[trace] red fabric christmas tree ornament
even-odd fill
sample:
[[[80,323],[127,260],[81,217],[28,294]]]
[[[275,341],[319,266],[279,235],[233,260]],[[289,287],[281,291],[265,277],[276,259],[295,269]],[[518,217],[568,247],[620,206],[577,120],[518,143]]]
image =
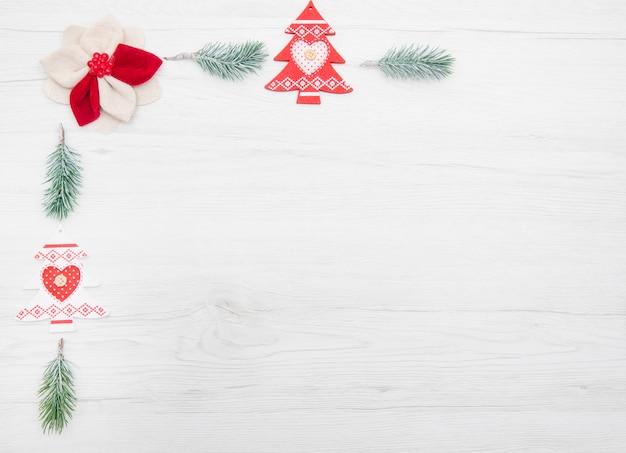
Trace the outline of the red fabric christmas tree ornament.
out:
[[[335,70],[331,64],[336,63],[346,62],[325,37],[336,34],[316,9],[311,0],[304,10],[290,26],[284,32],[295,35],[289,43],[273,60],[278,61],[288,61],[287,65],[265,88],[272,91],[298,91],[297,104],[321,104],[319,91],[337,94],[350,93],[352,89]]]

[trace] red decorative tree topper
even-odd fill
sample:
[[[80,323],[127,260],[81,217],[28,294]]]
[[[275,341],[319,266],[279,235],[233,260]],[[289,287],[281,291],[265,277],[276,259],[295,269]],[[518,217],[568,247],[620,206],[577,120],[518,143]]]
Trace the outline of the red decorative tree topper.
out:
[[[265,88],[274,91],[289,91],[298,90],[297,104],[321,104],[319,91],[323,91],[338,94],[348,93],[353,90],[334,69],[331,63],[345,63],[345,61],[325,37],[336,33],[321,16],[311,1],[297,19],[284,32],[295,35],[290,42],[273,60],[278,61],[288,61],[287,65]]]

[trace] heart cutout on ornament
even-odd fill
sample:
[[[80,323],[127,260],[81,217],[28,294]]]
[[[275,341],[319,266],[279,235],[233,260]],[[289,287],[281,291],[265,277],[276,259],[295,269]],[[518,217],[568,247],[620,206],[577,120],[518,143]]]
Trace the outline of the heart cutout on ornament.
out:
[[[322,67],[328,59],[329,55],[329,47],[325,42],[320,40],[309,43],[303,40],[296,40],[292,45],[290,49],[292,60],[295,62],[299,69],[307,75],[311,75]]]
[[[70,265],[62,269],[52,266],[44,268],[41,275],[43,284],[46,289],[53,297],[62,302],[64,301],[74,293],[77,288],[81,278],[81,269],[74,265]]]

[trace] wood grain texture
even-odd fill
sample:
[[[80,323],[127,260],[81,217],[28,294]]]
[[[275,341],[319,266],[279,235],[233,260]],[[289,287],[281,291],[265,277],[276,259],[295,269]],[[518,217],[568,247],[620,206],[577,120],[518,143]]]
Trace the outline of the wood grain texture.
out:
[[[238,84],[209,77],[191,62],[165,62],[158,74],[164,97],[138,109],[131,123],[106,136],[75,125],[68,107],[53,103],[42,93],[45,76],[37,60],[59,47],[63,29],[72,24],[89,25],[110,12],[122,23],[144,29],[147,49],[161,56],[196,50],[208,41],[264,40],[273,57],[289,41],[283,30],[305,5],[295,1],[0,1],[0,220],[0,293],[3,309],[0,313],[0,453],[31,452],[401,453],[531,453],[622,452],[626,450],[626,131],[626,5],[619,1],[352,1],[316,0],[317,7],[338,33],[330,41],[348,62],[336,68],[356,90],[347,96],[322,95],[322,106],[296,106],[294,93],[272,93],[262,88],[284,65],[268,60],[260,74]],[[79,400],[76,415],[62,436],[43,436],[38,422],[36,392],[44,364],[53,357],[57,336],[48,333],[45,323],[17,323],[12,316],[33,294],[21,288],[37,268],[30,257],[56,227],[40,209],[45,157],[56,145],[57,123],[64,122],[69,144],[82,153],[85,183],[78,210],[64,226],[91,255],[85,264],[103,285],[88,290],[112,315],[101,321],[77,320],[77,331],[66,336],[66,355],[75,365]],[[447,48],[456,58],[455,75],[443,81],[421,83],[387,80],[378,72],[359,67],[362,61],[378,58],[391,46],[422,42]]]

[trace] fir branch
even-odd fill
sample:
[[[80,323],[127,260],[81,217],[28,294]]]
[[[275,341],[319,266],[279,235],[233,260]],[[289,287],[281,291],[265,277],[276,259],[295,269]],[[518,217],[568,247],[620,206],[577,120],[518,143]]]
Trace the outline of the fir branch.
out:
[[[61,137],[60,142],[55,150],[48,156],[46,176],[45,184],[49,184],[48,188],[45,190],[43,204],[45,214],[58,220],[64,220],[76,207],[82,181],[80,161],[80,155],[66,145],[64,131],[62,125],[60,125]]]
[[[68,364],[65,360],[63,352],[63,340],[62,337],[59,341],[58,353],[56,358],[48,363],[44,373],[42,384],[38,392],[39,401],[39,415],[44,433],[48,433],[55,432],[60,434],[72,417],[72,414],[75,408],[76,398],[73,381],[74,379],[72,372]]]
[[[404,46],[399,49],[390,49],[381,59],[376,62],[367,62],[363,65],[368,66],[376,65],[381,68],[385,75],[392,78],[403,78],[423,80],[426,79],[441,79],[451,74],[454,58],[444,50],[437,48],[432,48],[427,45],[412,45],[408,46]]]
[[[191,59],[195,60],[203,70],[211,74],[227,80],[240,80],[244,79],[246,75],[256,73],[262,66],[263,61],[268,55],[265,51],[265,44],[259,41],[247,41],[243,43],[208,43],[203,48],[196,52],[192,53],[182,53],[172,57],[165,57],[166,60]]]

